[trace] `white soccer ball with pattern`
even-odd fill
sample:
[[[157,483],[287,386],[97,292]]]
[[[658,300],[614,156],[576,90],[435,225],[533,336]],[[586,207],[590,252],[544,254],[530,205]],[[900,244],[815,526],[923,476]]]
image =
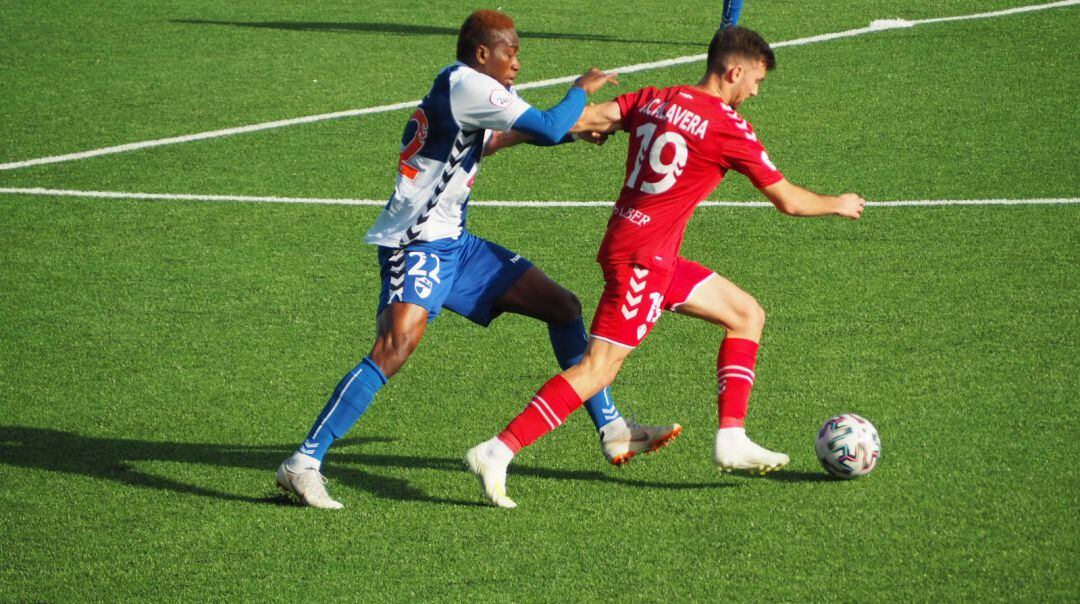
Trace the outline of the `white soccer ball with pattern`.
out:
[[[881,443],[876,429],[869,421],[858,415],[850,413],[833,417],[826,421],[818,434],[815,447],[817,456],[821,464],[831,475],[842,478],[854,478],[866,475],[873,470],[881,455]]]

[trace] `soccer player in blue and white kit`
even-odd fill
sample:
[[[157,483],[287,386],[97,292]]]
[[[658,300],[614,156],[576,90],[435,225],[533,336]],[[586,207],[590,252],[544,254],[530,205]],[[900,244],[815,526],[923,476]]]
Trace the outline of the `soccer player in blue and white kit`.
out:
[[[503,146],[496,139],[530,139],[534,144],[551,145],[574,140],[567,134],[585,109],[587,96],[615,78],[594,68],[579,78],[560,103],[547,111],[538,111],[519,97],[512,86],[520,67],[517,56],[519,43],[512,19],[501,12],[483,10],[468,16],[458,36],[457,62],[441,71],[424,100],[405,126],[394,193],[365,238],[377,247],[382,279],[375,343],[370,353],[340,381],[300,448],[280,465],[275,478],[279,486],[309,506],[334,509],[344,507],[326,492],[320,464],[331,443],[345,434],[364,412],[379,389],[401,368],[421,339],[426,327],[445,307],[484,327],[505,311],[545,321],[559,366],[566,368],[579,362],[587,343],[578,299],[521,256],[464,230],[470,190],[483,156]],[[679,434],[681,425],[647,426],[623,419],[606,389],[585,403],[599,433],[604,456],[618,466],[638,453],[654,451]]]

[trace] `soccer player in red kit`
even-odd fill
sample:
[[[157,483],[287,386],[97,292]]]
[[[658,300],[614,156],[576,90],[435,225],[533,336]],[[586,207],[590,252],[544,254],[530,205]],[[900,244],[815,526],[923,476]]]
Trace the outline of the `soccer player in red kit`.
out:
[[[752,296],[702,265],[678,256],[684,232],[695,207],[716,188],[727,171],[733,169],[747,176],[781,212],[795,216],[837,215],[857,220],[866,203],[859,195],[822,196],[788,182],[773,164],[753,128],[735,110],[744,101],[758,94],[760,84],[776,63],[772,50],[758,34],[740,27],[719,30],[710,42],[706,74],[699,83],[662,89],[646,88],[586,109],[574,130],[581,132],[627,131],[631,137],[626,165],[626,178],[598,254],[606,284],[592,323],[590,343],[581,361],[544,384],[526,408],[499,435],[469,450],[465,461],[480,480],[487,498],[498,507],[516,507],[505,491],[506,470],[514,454],[559,425],[586,399],[611,383],[628,355],[647,336],[665,309],[704,320],[727,329],[717,359],[719,426],[716,438],[714,461],[720,469],[765,473],[785,466],[789,456],[762,448],[747,437],[743,427],[749,396],[756,377],[754,369],[766,314]]]

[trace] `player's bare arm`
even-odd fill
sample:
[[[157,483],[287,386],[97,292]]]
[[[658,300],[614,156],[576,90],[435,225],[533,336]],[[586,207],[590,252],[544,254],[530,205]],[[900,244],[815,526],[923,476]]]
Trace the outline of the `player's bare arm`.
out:
[[[571,133],[582,135],[586,133],[613,133],[623,129],[621,112],[618,103],[614,101],[601,103],[587,106],[579,120],[571,129]]]
[[[860,218],[865,206],[865,199],[855,193],[846,193],[839,196],[824,196],[794,184],[783,179],[773,184],[762,188],[763,193],[782,213],[793,216],[808,217],[834,215],[846,217],[854,220]]]
[[[523,132],[513,130],[504,132],[494,131],[484,148],[483,156],[487,157],[503,149],[511,147],[531,140],[531,136]]]
[[[613,105],[614,119],[621,123],[621,116],[617,103],[609,102],[598,105],[591,105],[587,106],[575,126],[571,128],[570,133],[576,135],[580,139],[594,144],[601,145],[607,140],[609,134],[622,127],[583,127],[583,123],[588,124],[595,122],[606,123],[611,116],[612,109],[606,106]],[[592,68],[576,80],[574,86],[581,88],[585,91],[587,95],[591,95],[606,84],[618,85],[617,72],[604,72],[596,68]],[[605,106],[604,119],[598,116],[585,118],[596,113],[596,108]]]

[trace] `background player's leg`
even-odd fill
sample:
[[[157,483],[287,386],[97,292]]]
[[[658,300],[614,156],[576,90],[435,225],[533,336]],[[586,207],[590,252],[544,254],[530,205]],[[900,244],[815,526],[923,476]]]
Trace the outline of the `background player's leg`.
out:
[[[723,4],[722,23],[721,27],[729,27],[738,25],[738,23],[743,4],[743,0],[724,0]]]
[[[687,300],[676,308],[676,312],[702,319],[727,328],[727,334],[721,345],[717,361],[719,430],[717,434],[715,462],[723,469],[757,470],[763,472],[779,469],[788,462],[788,456],[761,448],[746,437],[743,425],[747,412],[749,398],[756,376],[754,368],[765,319],[764,311],[754,298],[726,279],[714,273],[695,287]]]
[[[539,319],[547,323],[552,346],[561,369],[566,370],[576,365],[581,361],[589,342],[582,320],[580,302],[574,294],[560,285],[534,266],[522,275],[496,302],[498,309]],[[598,391],[589,395],[584,405],[600,436],[602,452],[611,464],[620,465],[627,463],[638,453],[656,450],[677,436],[681,429],[678,424],[658,425],[640,424],[623,418],[614,402],[606,382]]]
[[[285,489],[296,492],[309,506],[339,508],[341,504],[329,498],[321,484],[320,470],[322,459],[333,442],[347,433],[369,406],[378,390],[400,369],[416,347],[425,331],[428,315],[427,310],[414,304],[395,302],[386,307],[378,317],[378,333],[372,351],[340,381],[300,447],[278,470],[278,481]],[[312,484],[295,484],[299,482],[311,482]]]

